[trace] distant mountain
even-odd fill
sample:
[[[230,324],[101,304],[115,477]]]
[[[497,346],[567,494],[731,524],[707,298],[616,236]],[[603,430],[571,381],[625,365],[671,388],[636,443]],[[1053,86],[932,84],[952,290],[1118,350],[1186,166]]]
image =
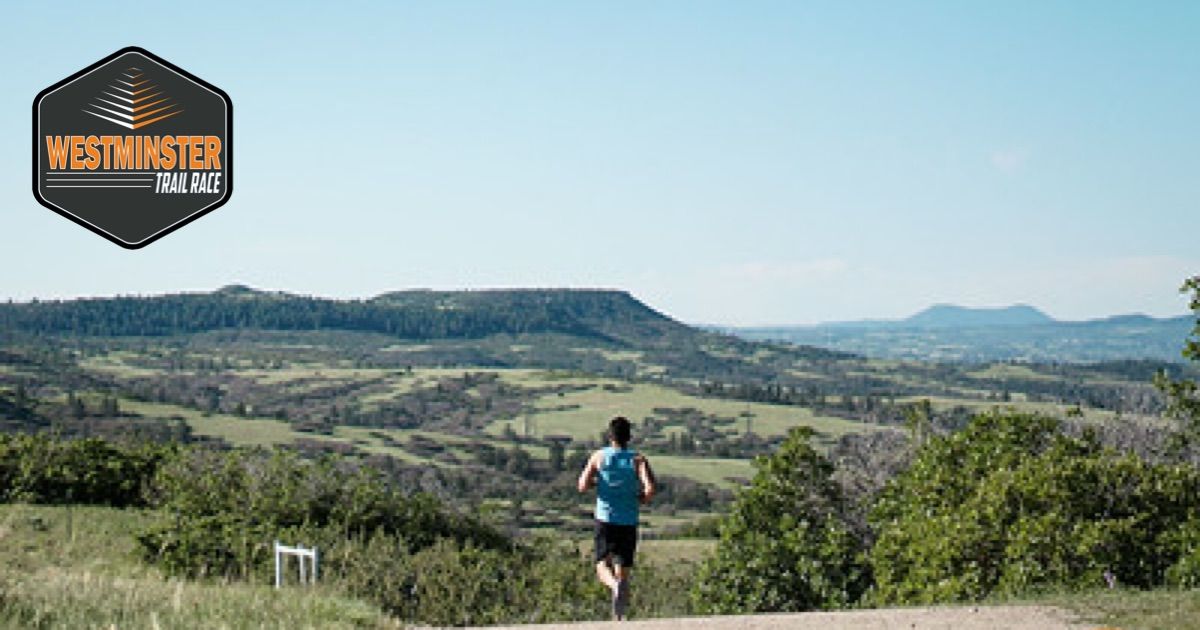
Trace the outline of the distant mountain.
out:
[[[1024,326],[1055,323],[1054,319],[1032,306],[1021,304],[1000,308],[971,308],[947,304],[938,304],[930,307],[904,320],[903,324],[910,327],[929,328],[953,328],[1003,326]]]
[[[1153,325],[1159,322],[1164,321],[1141,313],[1119,315],[1073,323],[1085,325]],[[1182,316],[1186,320],[1189,316]],[[1169,320],[1178,318],[1166,318]]]
[[[940,303],[902,320],[865,320],[828,323],[814,326],[791,326],[721,329],[751,340],[776,340],[881,358],[947,361],[977,361],[1016,360],[1066,362],[1082,362],[1129,359],[1181,360],[1180,352],[1195,323],[1194,316],[1155,318],[1142,314],[1130,314],[1083,321],[1060,321],[1029,305],[1016,305],[1000,308],[970,308]]]
[[[951,328],[1009,326],[1023,326],[1055,323],[1057,321],[1035,307],[1023,304],[993,308],[974,308],[948,304],[936,304],[906,318],[898,320],[874,319],[834,322],[820,324],[816,327],[845,328]]]

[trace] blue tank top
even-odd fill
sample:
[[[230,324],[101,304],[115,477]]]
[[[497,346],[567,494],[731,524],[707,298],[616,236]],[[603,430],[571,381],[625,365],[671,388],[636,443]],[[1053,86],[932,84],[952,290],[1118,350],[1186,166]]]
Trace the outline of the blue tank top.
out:
[[[639,516],[639,501],[640,486],[634,461],[637,453],[629,449],[620,449],[610,446],[603,449],[597,482],[597,501],[595,511],[595,519],[607,523],[622,525],[637,525]]]

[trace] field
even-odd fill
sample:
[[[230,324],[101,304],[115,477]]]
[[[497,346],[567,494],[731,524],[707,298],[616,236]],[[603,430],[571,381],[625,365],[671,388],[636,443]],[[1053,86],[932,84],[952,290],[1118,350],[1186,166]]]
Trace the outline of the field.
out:
[[[865,431],[864,425],[839,418],[816,416],[811,409],[692,396],[661,385],[639,383],[629,384],[610,379],[590,379],[578,378],[567,382],[598,385],[585,391],[568,393],[560,396],[550,395],[537,399],[535,412],[537,431],[544,435],[560,434],[579,439],[589,439],[598,433],[614,415],[623,415],[635,421],[654,415],[657,408],[695,408],[714,415],[741,418],[749,417],[752,430],[761,436],[781,436],[794,426],[810,426],[829,441],[845,434]],[[748,424],[744,421],[731,426],[725,433],[739,435],[745,432]],[[518,383],[538,384],[533,374],[524,373]],[[503,423],[493,423],[486,431],[498,435],[502,432]]]
[[[415,435],[441,444],[460,461],[471,457],[461,446],[468,442],[485,443],[501,449],[512,445],[503,438],[507,430],[534,439],[562,435],[580,441],[595,440],[613,415],[625,415],[636,421],[653,415],[661,408],[692,409],[716,416],[738,419],[722,431],[732,437],[744,435],[748,427],[758,436],[781,436],[794,426],[813,427],[820,443],[826,446],[845,434],[876,430],[871,426],[832,416],[819,416],[809,408],[707,398],[687,394],[666,386],[527,369],[489,369],[501,381],[512,386],[534,390],[563,385],[588,388],[559,395],[548,393],[533,397],[529,412],[516,419],[494,421],[480,434],[468,436],[433,430],[335,426],[329,434],[317,436],[296,429],[293,424],[277,419],[203,411],[176,404],[150,402],[126,398],[119,401],[123,410],[150,418],[183,419],[196,435],[223,439],[231,444],[251,446],[278,446],[312,438],[354,446],[363,452],[390,455],[412,464],[432,464],[434,459],[415,454],[399,446]],[[310,366],[274,370],[235,370],[236,375],[297,395],[318,386],[372,382],[372,390],[354,399],[366,409],[400,397],[415,390],[433,387],[439,380],[483,372],[483,370],[422,368],[397,376],[394,370],[351,369]],[[754,473],[747,459],[659,454],[654,458],[656,473],[679,476],[725,488],[734,488]],[[120,355],[87,362],[87,366],[115,372],[144,375],[146,369],[126,366]],[[535,443],[521,445],[536,460],[547,461],[548,447]],[[456,466],[443,458],[437,465]]]
[[[613,415],[625,415],[635,421],[654,416],[662,409],[688,409],[732,420],[718,430],[733,439],[751,431],[761,437],[779,437],[796,425],[814,428],[819,444],[826,449],[843,435],[878,430],[878,426],[819,412],[812,407],[772,404],[696,396],[664,385],[533,369],[416,368],[406,373],[383,369],[358,369],[309,365],[273,370],[233,370],[234,374],[263,386],[283,389],[285,395],[296,396],[320,387],[366,385],[346,398],[347,402],[369,410],[417,391],[432,388],[442,379],[460,378],[470,374],[492,374],[510,387],[536,392],[559,386],[579,388],[573,391],[533,394],[520,417],[493,420],[474,436],[436,430],[336,426],[319,437],[297,429],[294,423],[276,419],[202,411],[181,405],[122,399],[122,409],[149,417],[184,419],[196,435],[214,437],[236,445],[279,446],[310,438],[353,446],[367,453],[390,455],[412,464],[433,464],[433,458],[415,453],[401,446],[415,435],[442,444],[454,459],[443,457],[436,465],[456,467],[455,461],[470,461],[470,454],[462,448],[467,442],[484,443],[501,449],[512,445],[507,436],[518,435],[531,440],[521,448],[538,461],[546,462],[550,450],[539,439],[563,435],[577,442],[596,441]],[[749,459],[659,454],[654,459],[658,473],[684,477],[723,488],[733,488],[753,474]],[[1070,406],[1053,402],[1029,402],[1019,393],[1007,402],[947,395],[898,397],[899,404],[929,399],[936,409],[947,410],[960,407],[976,411],[999,407],[1062,415]],[[969,373],[970,378],[1054,379],[1027,366],[997,365]],[[87,363],[92,367],[103,365],[105,370],[144,372],[144,368],[127,367],[119,355]],[[1088,409],[1087,417],[1097,420],[1111,419],[1115,413],[1102,409]],[[880,361],[871,365],[879,371],[891,370],[895,365]],[[664,434],[679,433],[683,428],[675,426],[665,428]]]
[[[631,348],[557,335],[511,335],[492,339],[408,341],[374,333],[327,331],[213,331],[173,337],[61,341],[57,363],[43,370],[36,361],[0,362],[0,393],[26,382],[54,425],[69,427],[81,420],[92,432],[151,431],[174,425],[163,437],[212,440],[231,446],[280,447],[387,460],[415,471],[424,488],[468,506],[485,503],[508,510],[524,529],[583,528],[589,501],[573,491],[573,477],[587,451],[601,446],[607,421],[620,414],[634,422],[634,447],[649,454],[659,477],[672,480],[675,492],[647,512],[646,525],[656,534],[675,531],[706,514],[721,512],[754,474],[753,457],[771,452],[793,427],[810,427],[818,450],[832,452],[849,436],[904,429],[906,405],[929,399],[937,423],[952,430],[972,414],[999,407],[1063,416],[1077,409],[1086,420],[1143,419],[1152,415],[1148,367],[1139,373],[1029,364],[950,365],[826,356],[778,344],[746,344],[715,336],[692,339],[698,355],[665,354],[650,341]]]

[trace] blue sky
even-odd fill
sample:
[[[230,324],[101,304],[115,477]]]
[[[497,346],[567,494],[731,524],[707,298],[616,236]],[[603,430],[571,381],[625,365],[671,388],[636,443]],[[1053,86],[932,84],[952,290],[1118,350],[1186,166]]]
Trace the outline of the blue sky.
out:
[[[1164,316],[1187,311],[1177,286],[1200,270],[1200,2],[977,2],[687,2],[173,3],[56,3],[6,3],[0,28],[7,87],[0,94],[0,231],[1,296],[18,299],[203,290],[231,283],[337,297],[360,297],[408,287],[596,286],[622,288],[684,321],[750,325],[904,316],[937,301],[982,306],[1027,302],[1065,319],[1139,311]],[[142,250],[125,251],[37,205],[29,191],[29,107],[37,91],[126,45],[140,45],[223,88],[235,101],[235,194],[228,205]]]

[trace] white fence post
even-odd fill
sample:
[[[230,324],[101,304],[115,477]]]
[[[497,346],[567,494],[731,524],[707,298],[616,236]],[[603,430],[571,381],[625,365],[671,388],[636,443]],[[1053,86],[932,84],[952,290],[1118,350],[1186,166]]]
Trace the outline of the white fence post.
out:
[[[274,545],[275,573],[275,587],[280,588],[282,584],[285,556],[289,555],[296,556],[299,563],[299,576],[301,584],[314,584],[318,577],[318,548],[306,548],[302,546],[289,547],[281,544],[275,540]],[[306,559],[311,563],[311,575],[306,569],[305,563]]]

